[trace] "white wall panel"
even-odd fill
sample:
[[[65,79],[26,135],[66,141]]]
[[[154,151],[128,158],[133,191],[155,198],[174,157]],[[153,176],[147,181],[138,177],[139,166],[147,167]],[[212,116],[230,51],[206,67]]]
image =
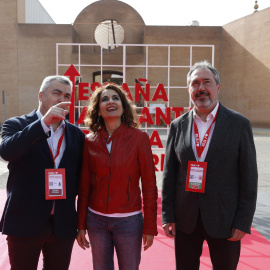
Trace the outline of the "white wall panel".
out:
[[[45,9],[38,0],[25,0],[25,23],[38,23],[51,24],[55,24],[55,23],[51,17]]]

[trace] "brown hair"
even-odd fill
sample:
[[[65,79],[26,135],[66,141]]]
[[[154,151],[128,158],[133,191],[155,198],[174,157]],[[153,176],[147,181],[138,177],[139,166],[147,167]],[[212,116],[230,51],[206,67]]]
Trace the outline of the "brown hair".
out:
[[[89,104],[86,116],[84,122],[89,127],[91,131],[95,133],[102,129],[105,125],[104,119],[99,115],[99,107],[100,99],[101,95],[104,90],[114,90],[119,96],[121,100],[123,109],[123,114],[120,120],[125,123],[129,127],[134,127],[132,128],[138,127],[138,116],[136,112],[136,108],[134,104],[133,106],[128,98],[126,93],[120,86],[113,84],[106,84],[96,89],[92,95]]]

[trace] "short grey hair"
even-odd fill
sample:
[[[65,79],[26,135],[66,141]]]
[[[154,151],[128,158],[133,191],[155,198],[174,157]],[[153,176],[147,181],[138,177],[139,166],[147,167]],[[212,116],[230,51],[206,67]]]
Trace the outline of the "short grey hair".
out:
[[[68,85],[71,89],[72,92],[73,85],[69,78],[65,76],[57,75],[53,75],[51,76],[47,76],[43,81],[41,85],[39,93],[40,92],[45,92],[50,86],[52,82],[53,81],[57,81],[63,84]]]
[[[190,79],[190,78],[192,74],[195,70],[199,69],[203,70],[204,69],[208,69],[212,72],[217,85],[220,84],[220,77],[218,72],[207,60],[203,60],[205,61],[196,62],[192,68],[190,70],[187,75],[187,85],[189,85]]]

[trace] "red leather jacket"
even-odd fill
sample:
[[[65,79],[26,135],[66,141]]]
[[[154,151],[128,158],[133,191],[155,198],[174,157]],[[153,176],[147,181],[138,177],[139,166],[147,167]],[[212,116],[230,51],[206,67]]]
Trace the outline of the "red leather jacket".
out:
[[[141,177],[141,183],[143,199],[144,226],[143,233],[149,235],[157,235],[157,192],[155,170],[149,138],[145,132],[135,128],[130,128],[123,124],[115,131],[108,141],[113,141],[110,155],[107,149],[106,142],[108,135],[104,129],[96,134],[89,135],[85,138],[83,160],[80,183],[78,201],[78,229],[86,229],[86,219],[88,206],[97,211],[105,214],[118,213],[125,213],[137,211],[142,208],[141,191],[139,185],[139,180]]]

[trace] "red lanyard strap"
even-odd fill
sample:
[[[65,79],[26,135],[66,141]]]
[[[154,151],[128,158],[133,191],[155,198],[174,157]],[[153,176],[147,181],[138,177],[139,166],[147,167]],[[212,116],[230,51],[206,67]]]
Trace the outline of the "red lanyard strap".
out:
[[[54,158],[51,148],[49,147],[52,158],[54,162],[54,166],[55,165],[55,161],[58,156],[59,155],[61,146],[63,141],[65,130],[65,129],[64,127],[63,133],[60,138],[57,145],[57,152]]]
[[[201,144],[200,145],[200,140],[198,128],[194,120],[194,126],[195,144],[197,153],[197,157],[200,158],[204,150],[206,145],[209,138],[209,133],[210,135],[211,128],[214,122],[216,121],[217,113],[216,113],[215,117],[212,122],[210,126],[206,132],[204,136]]]

